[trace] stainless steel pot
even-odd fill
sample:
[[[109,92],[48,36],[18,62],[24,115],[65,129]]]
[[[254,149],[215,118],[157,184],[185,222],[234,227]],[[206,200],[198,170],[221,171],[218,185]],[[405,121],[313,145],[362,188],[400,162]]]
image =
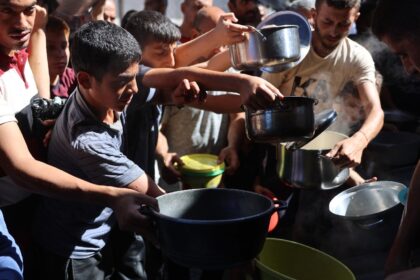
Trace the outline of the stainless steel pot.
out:
[[[383,222],[383,218],[386,213],[401,204],[400,193],[406,191],[407,187],[400,183],[389,181],[377,181],[356,186],[341,192],[332,199],[329,204],[329,211],[333,214],[346,219],[357,221],[358,224],[363,227],[370,227]]]
[[[247,40],[230,46],[229,47],[231,62],[234,68],[241,70],[257,69],[263,66],[273,66],[285,64],[299,60],[300,56],[300,48],[299,27],[296,25],[282,25],[278,26],[272,25],[261,28],[255,32],[250,32]]]
[[[335,188],[343,184],[349,178],[349,168],[341,169],[334,164],[331,159],[324,156],[334,145],[340,141],[348,138],[348,136],[332,131],[325,131],[313,140],[300,149],[292,150],[287,149],[284,143],[277,144],[277,170],[279,178],[292,187],[307,189],[317,189],[326,190]]]
[[[245,124],[247,137],[251,140],[257,142],[280,142],[301,140],[302,139],[311,137],[314,132],[314,114],[313,107],[316,102],[316,99],[305,97],[291,97],[286,97],[271,107],[264,110],[254,110],[250,109],[245,106],[246,119]]]

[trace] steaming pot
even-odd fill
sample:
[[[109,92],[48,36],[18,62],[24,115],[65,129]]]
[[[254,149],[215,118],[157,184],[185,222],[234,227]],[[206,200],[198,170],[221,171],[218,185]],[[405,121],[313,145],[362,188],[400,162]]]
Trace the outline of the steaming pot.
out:
[[[232,66],[239,70],[244,70],[257,69],[264,66],[271,67],[290,63],[299,60],[300,56],[300,49],[299,26],[295,25],[270,25],[249,33],[248,39],[242,42],[229,46]]]
[[[279,178],[292,187],[306,189],[314,189],[329,190],[340,186],[349,178],[349,169],[345,168],[341,169],[334,164],[332,160],[324,156],[327,153],[334,147],[336,143],[348,138],[346,135],[332,131],[325,131],[300,149],[288,149],[285,143],[277,143],[277,171]]]

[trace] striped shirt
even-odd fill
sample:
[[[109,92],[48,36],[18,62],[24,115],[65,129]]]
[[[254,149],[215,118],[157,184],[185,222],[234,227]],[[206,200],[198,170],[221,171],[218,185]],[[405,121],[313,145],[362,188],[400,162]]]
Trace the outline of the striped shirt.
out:
[[[76,90],[69,98],[55,125],[49,146],[48,159],[50,164],[75,176],[97,184],[121,187],[126,186],[144,174],[143,170],[125,156],[125,112],[121,113],[119,120],[112,125],[108,125],[98,120],[88,106],[80,92]],[[81,259],[89,257],[102,249],[105,244],[111,228],[114,223],[111,209],[93,204],[72,202],[45,198],[39,212],[36,233],[36,237],[41,246],[53,253],[66,257]]]

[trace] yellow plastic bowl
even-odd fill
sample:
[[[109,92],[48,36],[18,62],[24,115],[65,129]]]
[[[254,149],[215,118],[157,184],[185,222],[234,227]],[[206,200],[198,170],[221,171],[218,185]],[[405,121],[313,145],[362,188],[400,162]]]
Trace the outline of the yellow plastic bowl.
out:
[[[210,154],[189,154],[181,157],[182,162],[183,160],[184,165],[178,168],[180,169],[182,182],[186,185],[193,188],[212,188],[216,187],[220,184],[225,167],[224,163],[217,164],[218,157],[214,155]]]
[[[300,280],[312,280],[316,279],[329,280],[355,280],[353,273],[342,263],[326,253],[305,245],[291,241],[281,239],[267,238],[264,245],[263,249],[257,259],[256,264],[260,274],[261,280],[291,280],[295,279]]]

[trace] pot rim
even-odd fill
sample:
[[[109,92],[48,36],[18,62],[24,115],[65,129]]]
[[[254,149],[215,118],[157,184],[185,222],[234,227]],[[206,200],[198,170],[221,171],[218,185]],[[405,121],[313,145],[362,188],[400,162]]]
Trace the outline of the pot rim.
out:
[[[270,202],[270,207],[266,210],[258,214],[233,219],[215,220],[203,220],[179,218],[172,217],[161,213],[157,211],[153,208],[150,209],[153,216],[163,220],[185,224],[192,225],[215,225],[228,224],[250,220],[259,218],[264,216],[268,216],[272,214],[276,209],[274,205],[274,201],[267,197],[257,193],[249,191],[234,189],[226,189],[215,188],[211,189],[194,189],[178,191],[179,192],[206,192],[223,191],[228,192],[247,193],[255,195],[265,199]],[[161,196],[160,197],[173,194],[174,193],[168,193]]]

